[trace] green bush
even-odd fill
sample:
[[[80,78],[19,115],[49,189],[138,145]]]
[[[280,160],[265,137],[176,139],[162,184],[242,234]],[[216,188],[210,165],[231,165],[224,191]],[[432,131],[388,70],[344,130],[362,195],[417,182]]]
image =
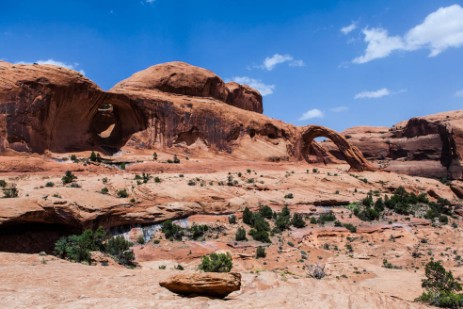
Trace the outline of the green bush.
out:
[[[291,221],[291,225],[292,225],[297,228],[303,228],[307,225],[306,224],[302,215],[298,213],[295,213]]]
[[[70,170],[66,171],[64,176],[62,177],[62,181],[63,185],[65,185],[71,183],[76,179],[77,179],[77,175],[76,177]]]
[[[291,193],[289,193],[285,195],[284,198],[287,199],[293,199],[294,197],[295,196]]]
[[[16,187],[12,187],[8,188],[3,188],[4,199],[5,198],[14,198],[18,197],[18,191]]]
[[[331,222],[336,220],[336,216],[332,212],[328,212],[320,215],[318,221],[316,221],[320,224],[325,224],[327,222]]]
[[[199,264],[199,269],[206,272],[229,272],[232,268],[233,264],[232,263],[232,258],[229,252],[225,253],[213,253],[209,255],[204,256],[200,265]]]
[[[240,227],[239,227],[236,232],[235,236],[235,240],[238,241],[246,241],[247,239],[246,234],[246,230],[244,228]]]
[[[254,214],[250,211],[248,207],[246,207],[243,212],[243,222],[251,226],[253,225],[254,218]]]
[[[191,228],[189,229],[190,239],[196,240],[203,236],[208,230],[210,228],[206,225],[197,225],[193,224]]]
[[[265,258],[266,256],[266,252],[264,247],[260,246],[258,248],[257,246],[256,252],[256,256],[257,260],[259,258]]]
[[[342,225],[351,232],[354,233],[356,233],[357,229],[357,227],[349,223],[346,223]]]
[[[77,262],[85,262],[90,263],[90,251],[104,251],[104,247],[103,242],[106,237],[106,233],[102,227],[100,227],[94,232],[91,230],[85,230],[82,234],[78,235],[71,235],[67,237],[61,237],[55,244],[55,254],[62,258],[66,258],[72,261]]]
[[[271,240],[270,240],[268,231],[262,230],[251,229],[249,233],[253,238],[254,240],[269,243],[271,243]]]
[[[269,206],[265,205],[261,205],[259,209],[259,214],[263,217],[267,219],[271,219],[273,216],[273,212],[271,208]]]
[[[425,271],[426,279],[423,279],[422,286],[426,291],[419,297],[415,300],[439,307],[448,308],[459,308],[463,306],[463,295],[454,292],[463,290],[461,286],[454,278],[451,272],[445,270],[440,261],[435,262],[431,260],[430,262],[426,264]]]
[[[236,216],[233,214],[228,217],[229,224],[236,224]]]
[[[126,189],[120,189],[122,190],[118,190],[117,193],[117,197],[120,198],[127,198],[129,195]]]
[[[105,247],[105,251],[115,259],[119,263],[123,265],[133,265],[135,257],[133,251],[129,248],[133,245],[130,241],[125,240],[123,236],[115,236],[117,237],[110,238],[107,243]]]
[[[47,187],[54,187],[54,183],[52,182],[48,182],[44,185]]]
[[[0,187],[5,188],[7,184],[5,180],[0,180]]]
[[[166,220],[162,225],[161,230],[164,234],[167,239],[169,239],[182,240],[184,233],[183,229],[178,225],[171,222],[173,221],[170,220]]]

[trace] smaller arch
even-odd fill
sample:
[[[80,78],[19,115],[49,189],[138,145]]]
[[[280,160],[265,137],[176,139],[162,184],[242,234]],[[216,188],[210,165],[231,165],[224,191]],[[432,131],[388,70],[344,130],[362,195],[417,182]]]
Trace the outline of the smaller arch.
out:
[[[305,160],[308,161],[308,155],[311,145],[313,146],[314,139],[318,137],[325,137],[329,139],[337,146],[352,170],[359,171],[367,171],[365,170],[373,171],[377,169],[367,160],[364,157],[360,150],[356,147],[350,144],[344,137],[333,130],[322,126],[311,125],[304,128],[301,138],[301,153]],[[316,148],[322,148],[321,146]]]

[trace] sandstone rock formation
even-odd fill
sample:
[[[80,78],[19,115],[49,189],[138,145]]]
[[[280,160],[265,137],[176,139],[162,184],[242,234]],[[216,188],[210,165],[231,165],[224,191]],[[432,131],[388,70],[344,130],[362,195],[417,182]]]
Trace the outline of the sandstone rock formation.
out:
[[[422,117],[418,117],[396,124],[392,128],[382,127],[355,127],[342,132],[349,142],[359,148],[366,158],[370,160],[377,160],[385,168],[391,171],[413,175],[438,178],[462,179],[463,175],[463,111],[453,111]],[[339,151],[335,145],[329,141],[321,144],[336,157],[341,158]]]
[[[376,168],[365,159],[362,154],[357,147],[351,146],[347,140],[342,136],[334,131],[322,126],[308,126],[303,129],[301,140],[301,152],[303,156],[307,156],[309,153],[309,147],[313,146],[313,141],[315,138],[323,136],[328,138],[336,145],[343,157],[350,165],[352,170],[360,171],[369,170],[375,170]]]
[[[333,156],[326,160],[328,153],[311,138],[309,147],[306,139],[304,149],[299,149],[301,129],[262,115],[262,96],[252,88],[232,82],[226,84],[212,72],[180,62],[173,62],[153,66],[137,73],[113,87],[108,93],[77,72],[50,65],[15,65],[0,61],[0,153],[9,150],[43,153],[48,150],[54,152],[64,152],[90,150],[113,153],[125,146],[146,149],[180,147],[187,149],[202,145],[209,150],[230,154],[241,159],[254,159],[275,161],[307,158],[305,151],[315,150],[315,162],[336,162]],[[337,138],[355,169],[366,169],[361,155],[344,141]],[[330,136],[335,136],[333,132],[329,131]]]
[[[241,290],[241,273],[208,273],[188,273],[175,275],[166,279],[166,280],[159,282],[160,286],[164,287],[173,292],[182,295],[190,295],[194,294],[199,295],[223,298],[235,291]]]

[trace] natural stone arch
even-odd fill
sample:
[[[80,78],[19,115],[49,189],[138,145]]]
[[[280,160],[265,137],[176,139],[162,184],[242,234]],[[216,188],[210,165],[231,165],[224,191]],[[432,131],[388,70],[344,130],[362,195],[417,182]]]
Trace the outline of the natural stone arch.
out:
[[[366,160],[361,152],[357,147],[353,146],[342,136],[333,130],[327,128],[322,126],[311,125],[304,128],[301,138],[301,153],[305,160],[309,162],[308,157],[309,149],[313,142],[315,138],[320,137],[324,137],[328,138],[337,146],[347,162],[351,167],[352,170],[358,171],[373,170],[377,170],[370,162]]]

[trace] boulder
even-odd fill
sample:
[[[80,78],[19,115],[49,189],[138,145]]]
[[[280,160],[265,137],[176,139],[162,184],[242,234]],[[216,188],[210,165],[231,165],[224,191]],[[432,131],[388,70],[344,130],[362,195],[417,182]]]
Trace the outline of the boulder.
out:
[[[241,85],[235,82],[230,82],[225,85],[228,91],[227,103],[237,107],[243,109],[260,113],[263,113],[262,95],[256,90],[247,85]]]
[[[235,291],[241,290],[241,273],[210,273],[185,273],[174,275],[159,283],[163,287],[177,294],[184,295],[198,295],[223,298]]]

